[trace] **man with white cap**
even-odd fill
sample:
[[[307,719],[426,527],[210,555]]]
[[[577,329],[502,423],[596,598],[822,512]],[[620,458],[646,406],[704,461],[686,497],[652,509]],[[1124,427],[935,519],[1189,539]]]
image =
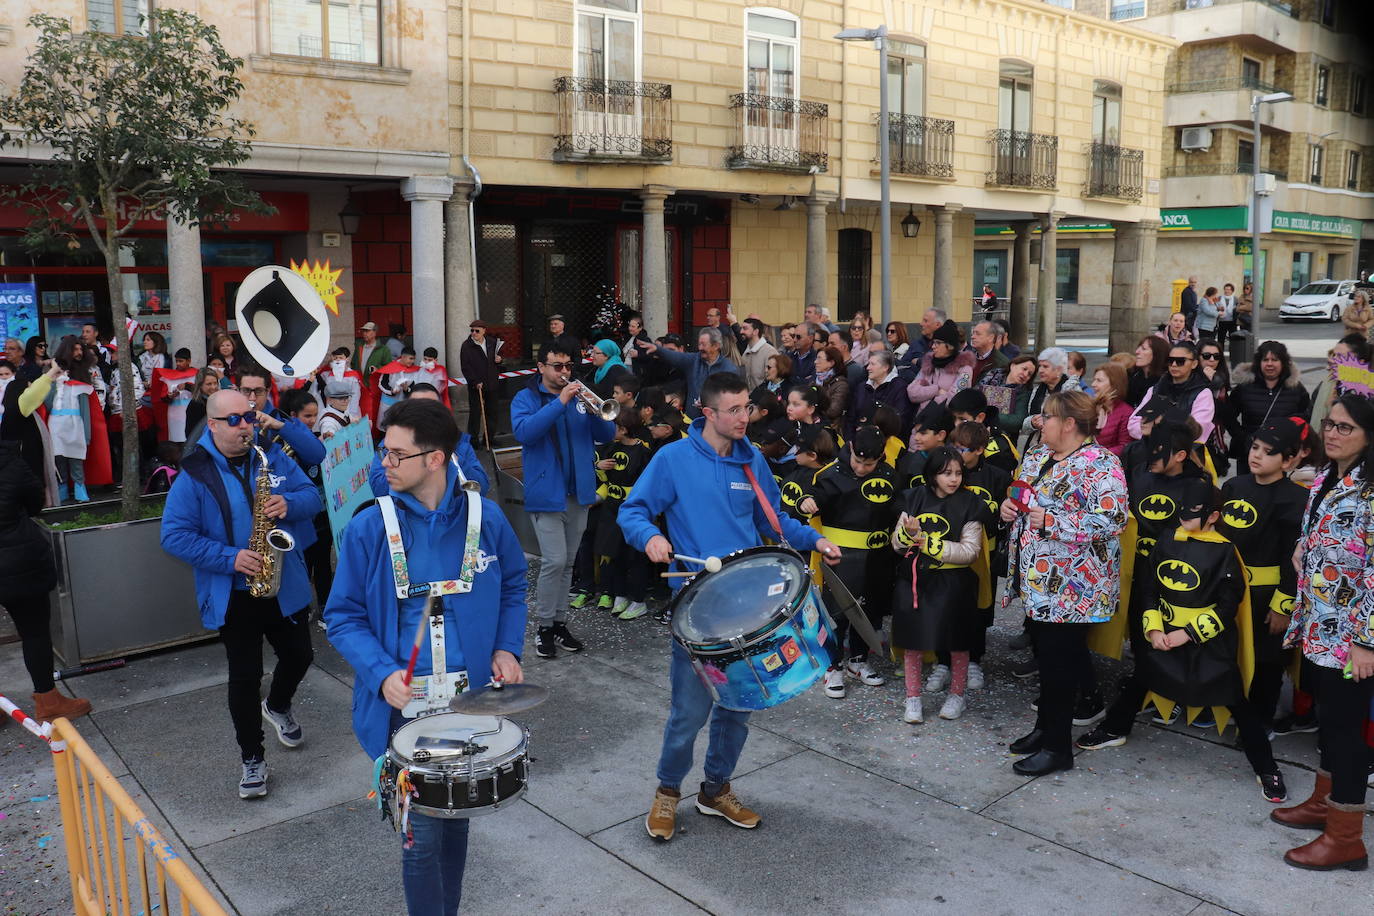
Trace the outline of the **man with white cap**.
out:
[[[365,381],[369,380],[371,373],[393,360],[392,352],[378,340],[376,322],[368,321],[360,326],[361,339],[357,340],[350,368],[361,373]]]

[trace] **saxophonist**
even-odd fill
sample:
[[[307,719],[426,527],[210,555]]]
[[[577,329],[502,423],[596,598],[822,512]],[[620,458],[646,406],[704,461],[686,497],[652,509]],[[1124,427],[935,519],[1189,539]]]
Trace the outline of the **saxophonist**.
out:
[[[292,698],[314,658],[308,623],[310,587],[302,554],[316,539],[313,518],[323,508],[317,489],[300,467],[275,444],[255,446],[258,415],[240,391],[222,390],[208,398],[205,429],[196,449],[185,458],[167,498],[161,529],[162,549],[193,566],[203,626],[220,631],[228,662],[228,705],[243,763],[238,795],[244,799],[266,796],[268,772],[264,756],[264,719],[284,746],[292,749],[303,744],[303,732],[292,713]],[[267,697],[260,702],[263,638],[271,645],[278,659]],[[294,539],[294,549],[272,552],[262,549],[268,530],[279,527]],[[249,590],[269,593],[256,598]],[[279,589],[270,585],[279,575]]]

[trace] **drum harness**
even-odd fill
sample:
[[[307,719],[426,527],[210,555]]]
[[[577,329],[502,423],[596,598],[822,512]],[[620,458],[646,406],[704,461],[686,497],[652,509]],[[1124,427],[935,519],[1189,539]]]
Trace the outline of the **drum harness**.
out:
[[[469,480],[455,464],[460,487],[466,495],[468,514],[463,557],[457,579],[411,584],[398,518],[393,498],[389,495],[378,497],[377,504],[383,519],[399,610],[401,600],[428,595],[429,637],[431,656],[431,676],[414,678],[411,683],[412,698],[401,711],[403,717],[412,718],[446,711],[455,693],[465,691],[468,686],[467,671],[447,672],[442,596],[471,592],[478,562],[482,515],[479,485]],[[384,752],[374,763],[373,790],[368,794],[375,796],[384,820],[390,818],[395,829],[404,834],[405,849],[414,846],[409,821],[411,800],[419,794],[412,784],[409,768],[400,769],[395,778],[396,811],[392,812],[388,803],[391,792],[383,780],[387,756]],[[470,741],[465,753],[471,768],[475,766],[475,753],[486,749]],[[476,797],[476,779],[469,778],[469,795]]]

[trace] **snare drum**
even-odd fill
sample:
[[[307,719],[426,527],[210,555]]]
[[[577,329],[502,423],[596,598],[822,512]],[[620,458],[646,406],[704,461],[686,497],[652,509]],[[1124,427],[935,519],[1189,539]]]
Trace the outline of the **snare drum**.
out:
[[[390,741],[382,774],[382,790],[394,796],[398,775],[405,771],[414,792],[409,808],[435,817],[472,817],[496,811],[500,805],[518,800],[526,791],[528,780],[528,730],[508,719],[448,712],[419,717],[397,729]]]
[[[805,691],[824,675],[831,659],[825,645],[834,639],[834,628],[803,558],[789,550],[772,547],[754,547],[723,558],[721,571],[696,575],[680,591],[671,604],[673,637],[687,652],[699,677],[718,705],[735,711],[755,711],[773,707]]]

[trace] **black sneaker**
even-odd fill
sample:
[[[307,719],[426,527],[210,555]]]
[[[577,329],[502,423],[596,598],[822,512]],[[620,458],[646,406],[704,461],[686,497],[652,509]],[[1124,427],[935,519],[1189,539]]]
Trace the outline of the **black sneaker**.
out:
[[[1214,728],[1216,724],[1215,716],[1209,707],[1201,710],[1191,723],[1189,723],[1192,727],[1202,729]]]
[[[1286,801],[1288,797],[1286,786],[1281,773],[1276,772],[1272,774],[1257,775],[1256,779],[1261,788],[1262,794],[1267,801],[1276,804]]]
[[[1087,750],[1094,750],[1125,745],[1127,741],[1127,736],[1111,734],[1104,726],[1099,724],[1090,731],[1082,736],[1075,742],[1077,747]]]
[[[1301,733],[1309,733],[1318,731],[1318,722],[1314,712],[1309,711],[1306,715],[1300,716],[1290,714],[1275,721],[1272,730],[1275,736],[1280,736]]]
[[[1074,708],[1072,723],[1075,726],[1083,727],[1095,725],[1106,717],[1105,705],[1100,695],[1079,695]]]
[[[557,654],[553,627],[539,627],[536,632],[535,641],[535,651],[537,656],[541,658],[555,658]]]
[[[584,650],[584,644],[573,636],[568,628],[566,622],[555,622],[551,628],[553,637],[558,647],[570,652],[578,652]]]
[[[1014,664],[1011,670],[1012,675],[1023,680],[1038,675],[1038,663],[1034,656],[1032,656],[1024,661]]]

